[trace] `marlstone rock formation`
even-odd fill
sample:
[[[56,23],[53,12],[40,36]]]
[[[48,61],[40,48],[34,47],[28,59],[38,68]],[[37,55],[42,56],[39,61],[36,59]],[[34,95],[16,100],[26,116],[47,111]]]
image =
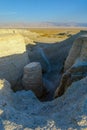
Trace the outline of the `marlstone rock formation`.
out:
[[[9,36],[4,34],[6,30],[2,30],[4,36],[0,37],[0,130],[57,130],[72,130],[74,129],[79,130],[83,130],[87,129],[87,36],[82,36],[76,40],[72,46],[73,39],[72,38],[60,43],[52,45],[36,45],[33,50],[31,46],[31,54],[27,55],[24,38],[16,32],[16,30],[13,31],[9,30]],[[25,90],[13,92],[11,88],[17,84],[20,80]],[[48,101],[54,92],[57,84],[57,87],[60,82],[59,88],[56,90],[55,97],[59,97],[52,101]],[[42,102],[44,95],[47,102]],[[46,95],[44,93],[44,87],[47,88]],[[55,83],[56,79],[61,80],[61,82],[57,81]],[[39,97],[40,101],[36,98]],[[64,74],[63,71],[63,66],[64,68]],[[22,30],[26,33],[28,32]],[[68,56],[69,49],[70,52]],[[65,65],[64,63],[65,60]],[[43,69],[43,74],[42,72]]]
[[[55,93],[55,97],[61,96],[65,91],[66,91],[67,87],[71,85],[71,83],[81,79],[87,76],[87,36],[82,36],[76,40],[73,45],[71,50],[70,51],[69,55],[66,60],[64,68],[65,72],[62,77],[60,85],[57,89]]]
[[[24,73],[22,81],[24,88],[24,89],[28,90],[32,90],[36,95],[37,97],[41,97],[43,92],[42,77],[42,70],[41,66],[39,62],[33,62],[29,64],[24,67]]]
[[[28,55],[26,51],[25,42],[24,44],[24,39],[21,35],[15,34],[14,35],[10,34],[8,35],[2,35],[0,38],[0,78],[4,78],[10,82],[13,88],[14,88],[14,87],[20,79],[22,75],[24,66],[29,63],[29,60]]]
[[[73,36],[69,38],[64,41],[58,43],[50,44],[38,43],[34,46],[31,46],[30,49],[28,45],[27,48],[30,61],[31,62],[40,62],[42,68],[43,76],[43,82],[45,89],[46,87],[47,93],[47,97],[45,98],[47,102],[47,100],[52,100],[54,97],[54,93],[58,85],[59,85],[62,74],[62,71],[64,67],[64,63],[68,55],[74,41],[80,34],[79,32],[78,34],[74,35]]]
[[[75,41],[73,45],[67,58],[65,62],[64,70],[66,71],[67,70],[74,64],[80,61],[87,62],[87,36],[83,35],[85,36],[82,36]]]
[[[71,130],[75,129],[78,130],[83,129],[85,130],[87,127],[87,77],[83,79],[72,84],[65,93],[62,97],[58,98],[51,102],[45,102],[43,103],[39,101],[31,91],[19,91],[15,93],[10,89],[10,85],[11,86],[8,81],[4,80],[0,80],[0,130],[44,130],[59,130],[57,129],[66,130]]]

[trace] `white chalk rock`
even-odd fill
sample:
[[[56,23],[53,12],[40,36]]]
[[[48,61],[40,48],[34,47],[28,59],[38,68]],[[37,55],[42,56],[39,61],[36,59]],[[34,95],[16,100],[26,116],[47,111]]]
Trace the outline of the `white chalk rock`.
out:
[[[11,34],[7,35],[0,36],[0,78],[2,79],[4,78],[10,82],[13,88],[14,88],[14,87],[16,84],[19,79],[20,81],[20,79],[22,75],[24,66],[29,63],[28,55],[26,51],[26,47],[24,42],[24,38],[20,35],[15,34],[13,35],[9,35]]]

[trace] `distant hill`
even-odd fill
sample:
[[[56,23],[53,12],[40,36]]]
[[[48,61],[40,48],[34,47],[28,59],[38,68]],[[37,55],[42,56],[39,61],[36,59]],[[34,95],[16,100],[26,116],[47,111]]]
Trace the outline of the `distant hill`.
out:
[[[87,27],[87,23],[79,23],[71,22],[67,23],[63,22],[59,23],[60,22],[43,22],[29,23],[25,23],[22,22],[18,23],[0,23],[0,28],[49,28],[53,27],[51,28],[64,27]]]

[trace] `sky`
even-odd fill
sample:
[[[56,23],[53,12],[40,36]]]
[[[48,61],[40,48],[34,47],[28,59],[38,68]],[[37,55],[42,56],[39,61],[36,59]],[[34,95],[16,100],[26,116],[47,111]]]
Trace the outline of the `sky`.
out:
[[[5,23],[11,22],[15,23],[13,22],[43,22],[47,21],[52,22],[72,22],[87,23],[87,0],[0,0],[0,22]]]

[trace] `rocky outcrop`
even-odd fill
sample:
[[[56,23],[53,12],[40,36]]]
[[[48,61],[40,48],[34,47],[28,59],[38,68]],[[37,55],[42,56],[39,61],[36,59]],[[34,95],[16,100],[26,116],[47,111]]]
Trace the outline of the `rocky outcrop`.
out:
[[[38,37],[40,35],[38,33],[34,32],[32,32],[28,29],[1,29],[0,27],[0,33],[1,35],[4,34],[2,35],[6,34],[4,35],[13,34],[20,34],[24,36],[30,36],[28,37],[32,39]]]
[[[14,88],[14,87],[20,79],[22,77],[23,71],[24,66],[29,63],[28,53],[27,55],[25,44],[24,39],[21,35],[15,34],[13,35],[1,35],[0,40],[0,78],[4,78],[10,82],[13,88]]]
[[[87,128],[87,77],[83,79],[74,83],[70,86],[62,97],[58,98],[51,102],[49,102],[41,103],[35,96],[31,91],[19,91],[15,93],[14,94],[10,88],[10,85],[8,81],[4,80],[0,80],[0,130],[9,130],[9,129],[13,130],[15,129],[20,130],[25,130],[42,129],[40,130],[47,129],[60,129],[62,130],[67,129],[65,130],[72,129],[70,130],[77,129],[83,129]]]
[[[42,78],[42,70],[41,66],[39,62],[33,62],[29,64],[24,67],[24,73],[22,81],[24,88],[24,89],[28,90],[32,90],[36,95],[37,97],[41,97],[43,93],[43,89]]]
[[[39,33],[33,32],[32,32],[28,29],[13,29],[9,28],[11,29],[0,29],[0,34],[1,38],[3,36],[9,36],[10,37],[12,35],[19,35],[23,36],[24,41],[26,45],[35,45],[34,41],[39,35],[40,37]]]
[[[69,69],[73,64],[76,64],[74,63],[78,61],[76,60],[81,61],[86,61],[87,63],[87,36],[82,36],[76,40],[73,45],[67,58],[65,62],[64,69],[65,71]]]
[[[44,80],[43,81],[45,85],[44,85],[47,91],[50,91],[47,94],[46,100],[52,100],[54,97],[54,93],[58,85],[59,85],[62,74],[62,71],[64,67],[64,63],[69,53],[71,46],[72,48],[73,41],[81,34],[79,33],[77,34],[72,36],[64,41],[51,44],[43,43],[37,43],[35,46],[27,47],[28,51],[28,55],[29,55],[30,62],[40,62],[40,63],[42,67],[43,76]]]
[[[71,50],[70,51],[69,55],[66,60],[64,68],[65,73],[63,74],[60,84],[55,93],[55,97],[61,96],[66,90],[68,86],[70,86],[72,82],[74,82],[83,78],[87,76],[87,36],[82,36],[76,40],[73,45]]]
[[[68,55],[70,49],[73,43],[73,42],[75,39],[79,34],[75,35],[77,36],[72,36],[72,37],[62,42],[58,43],[59,42],[52,44],[48,44],[44,43],[46,44],[42,43],[37,43],[37,46],[33,46],[30,50],[28,49],[29,50],[28,53],[31,63],[32,62],[37,61],[35,62],[40,62],[42,67],[43,72],[47,72],[46,73],[50,71],[52,70],[50,69],[55,69],[55,67],[58,68],[59,71],[61,71],[61,69],[63,66],[65,60]]]

